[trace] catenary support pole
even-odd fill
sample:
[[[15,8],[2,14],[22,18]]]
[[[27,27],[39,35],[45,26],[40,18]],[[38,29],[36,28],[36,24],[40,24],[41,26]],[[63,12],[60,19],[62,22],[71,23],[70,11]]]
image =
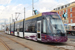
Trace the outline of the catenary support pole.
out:
[[[24,8],[24,15],[23,26],[23,39],[24,37],[25,33],[24,35],[25,29],[25,6]]]
[[[34,15],[33,10],[34,12],[34,0],[32,0],[32,15]]]

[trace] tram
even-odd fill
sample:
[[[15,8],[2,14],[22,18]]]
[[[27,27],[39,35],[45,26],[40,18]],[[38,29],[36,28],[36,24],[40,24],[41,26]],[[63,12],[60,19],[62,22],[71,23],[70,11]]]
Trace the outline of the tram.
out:
[[[41,13],[37,15],[35,15],[25,19],[24,21],[24,19],[13,23],[14,24],[10,24],[10,28],[11,26],[10,30],[10,34],[16,36],[23,37],[27,39],[30,39],[35,41],[48,42],[52,42],[59,43],[66,42],[68,40],[66,31],[63,24],[61,17],[55,12],[43,12],[45,13]]]
[[[24,36],[23,33],[24,32],[23,28],[24,30],[23,25],[23,20],[21,20],[16,22],[15,23],[15,28],[14,35],[16,36],[23,37]]]

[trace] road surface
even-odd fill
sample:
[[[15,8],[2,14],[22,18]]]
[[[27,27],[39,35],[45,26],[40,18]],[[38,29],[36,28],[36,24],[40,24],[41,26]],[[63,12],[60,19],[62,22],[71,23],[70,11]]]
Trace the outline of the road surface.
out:
[[[4,33],[5,32],[0,32],[0,39],[2,39],[11,49],[12,50],[75,50],[75,42],[71,41],[70,40],[72,39],[68,39],[68,41],[64,43],[47,43],[37,42],[30,40],[25,39],[14,36],[9,35]],[[25,45],[25,46],[24,47],[24,45]]]

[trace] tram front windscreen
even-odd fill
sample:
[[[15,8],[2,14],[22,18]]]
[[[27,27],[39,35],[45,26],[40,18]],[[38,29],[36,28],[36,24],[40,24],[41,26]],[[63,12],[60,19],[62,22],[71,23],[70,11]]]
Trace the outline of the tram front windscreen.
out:
[[[49,24],[49,28],[52,29],[53,31],[53,33],[66,33],[66,31],[62,21],[59,15],[50,15],[46,16],[46,17],[48,25],[47,23],[48,26]],[[53,28],[51,28],[51,27],[52,27]]]

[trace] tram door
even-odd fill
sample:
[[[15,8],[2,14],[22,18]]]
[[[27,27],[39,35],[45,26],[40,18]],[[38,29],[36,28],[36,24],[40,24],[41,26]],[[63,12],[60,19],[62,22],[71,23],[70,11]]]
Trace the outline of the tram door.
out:
[[[19,36],[19,25],[17,25],[17,36]]]
[[[41,40],[41,21],[37,21],[37,40]]]

